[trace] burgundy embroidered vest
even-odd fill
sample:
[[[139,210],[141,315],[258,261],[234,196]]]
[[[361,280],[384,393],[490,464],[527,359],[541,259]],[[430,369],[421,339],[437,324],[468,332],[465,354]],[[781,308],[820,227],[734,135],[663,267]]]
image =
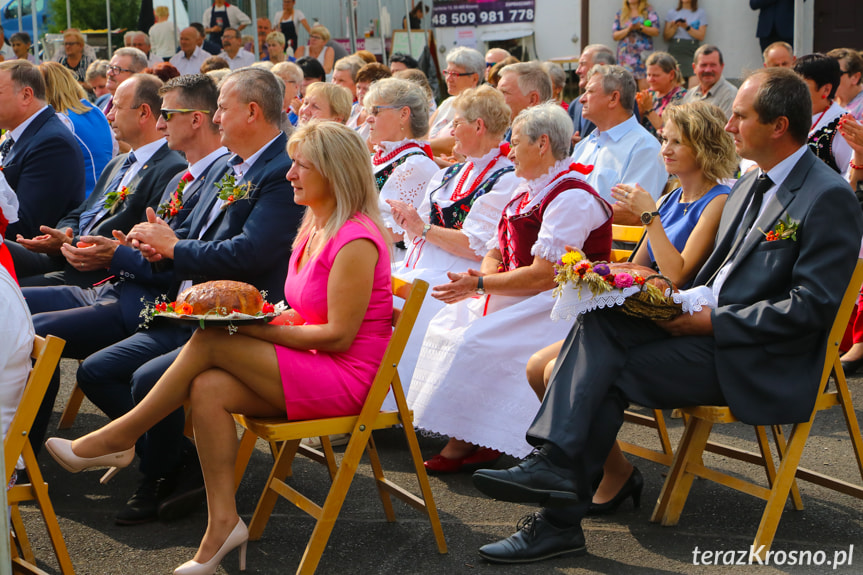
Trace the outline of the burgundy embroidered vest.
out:
[[[560,194],[571,189],[580,189],[589,193],[605,206],[609,216],[603,224],[590,232],[584,244],[581,248],[589,261],[609,261],[611,254],[612,232],[612,207],[594,191],[591,186],[581,180],[570,178],[560,182],[536,205],[526,212],[515,215],[507,215],[506,208],[499,223],[498,230],[499,245],[502,255],[501,271],[509,271],[517,268],[531,265],[534,257],[531,253],[532,246],[536,243],[546,208]],[[523,198],[519,195],[511,201],[508,207]]]

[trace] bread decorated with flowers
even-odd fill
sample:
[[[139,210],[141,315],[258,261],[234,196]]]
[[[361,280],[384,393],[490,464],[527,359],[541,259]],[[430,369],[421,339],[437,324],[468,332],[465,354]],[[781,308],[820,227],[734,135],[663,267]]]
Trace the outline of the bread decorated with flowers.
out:
[[[255,315],[261,313],[265,301],[258,289],[247,283],[228,280],[217,280],[194,285],[180,293],[176,301],[176,306],[187,304],[192,307],[191,315],[202,315],[211,314],[226,315],[236,311],[248,315]]]

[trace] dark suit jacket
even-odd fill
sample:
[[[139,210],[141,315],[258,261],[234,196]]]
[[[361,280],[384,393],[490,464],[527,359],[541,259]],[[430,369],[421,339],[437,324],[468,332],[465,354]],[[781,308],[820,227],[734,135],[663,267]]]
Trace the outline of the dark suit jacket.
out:
[[[107,212],[99,218],[88,234],[112,238],[112,230],[119,230],[126,233],[136,224],[146,219],[145,211],[147,207],[157,207],[163,192],[170,181],[178,172],[185,171],[187,164],[180,154],[169,149],[167,144],[163,144],[129,182],[127,186],[131,192],[123,202],[119,203],[113,213]],[[101,201],[116,172],[120,170],[128,154],[120,154],[108,164],[101,175],[89,197],[58,223],[58,229],[72,228],[75,235],[73,242],[77,242],[80,231],[79,226],[80,215]],[[67,285],[87,286],[99,281],[110,275],[103,271],[81,272],[66,264],[64,270],[64,280]]]
[[[783,38],[791,40],[793,38],[794,26],[794,0],[749,0],[750,8],[754,10],[760,9],[757,26],[756,36],[762,38],[770,36],[775,27],[777,35]]]
[[[790,218],[799,224],[796,241],[789,239],[767,242],[764,234],[756,231],[747,236],[721,289],[717,308],[712,313],[716,352],[715,359],[719,383],[730,407],[738,418],[749,424],[795,423],[807,420],[813,408],[825,356],[827,336],[857,260],[863,231],[863,215],[848,184],[807,149],[753,227],[766,232],[772,230],[780,219]],[[753,171],[739,180],[726,204],[717,233],[716,247],[695,280],[694,285],[703,285],[712,280],[725,261],[749,201],[757,174]]]
[[[237,201],[222,210],[201,239],[197,239],[217,199],[218,191],[215,187],[229,168],[226,159],[216,160],[200,191],[200,200],[177,232],[180,241],[175,245],[173,261],[163,265],[150,265],[137,251],[122,247],[115,252],[111,270],[116,276],[147,291],[146,299],[150,301],[163,294],[174,300],[181,281],[189,279],[198,282],[219,279],[231,279],[250,283],[268,292],[268,300],[276,302],[282,299],[293,239],[305,209],[293,203],[293,189],[284,177],[292,164],[285,151],[286,138],[283,134],[265,150],[244,178],[254,186],[249,198]],[[139,294],[127,286],[122,287],[123,308],[135,309],[132,317],[136,318],[141,306]]]
[[[44,224],[55,228],[60,219],[84,200],[85,184],[84,162],[81,150],[73,135],[56,116],[54,110],[50,106],[36,117],[13,145],[3,162],[3,173],[19,200],[19,221],[8,226],[5,237],[13,240],[19,233],[28,239],[40,235],[39,227]]]

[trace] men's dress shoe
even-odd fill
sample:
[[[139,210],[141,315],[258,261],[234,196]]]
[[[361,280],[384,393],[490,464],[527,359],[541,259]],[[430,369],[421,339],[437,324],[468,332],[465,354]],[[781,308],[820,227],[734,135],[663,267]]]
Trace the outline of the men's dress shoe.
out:
[[[205,484],[197,457],[192,457],[170,479],[166,479],[166,495],[160,498],[157,506],[158,518],[163,521],[173,521],[187,516],[197,510],[206,499]]]
[[[541,512],[535,512],[519,520],[516,533],[500,541],[485,545],[479,549],[479,554],[486,560],[497,563],[527,563],[565,555],[576,556],[586,554],[585,537],[579,524],[566,527],[557,527],[547,520]]]
[[[239,519],[236,525],[220,548],[210,560],[204,563],[199,563],[193,560],[187,562],[180,566],[173,571],[174,575],[211,575],[215,573],[224,556],[235,548],[240,547],[239,558],[239,571],[245,571],[246,565],[246,552],[249,535],[247,527],[243,521]]]
[[[591,503],[586,514],[590,516],[606,515],[614,513],[621,503],[632,496],[634,508],[639,508],[641,495],[644,485],[643,477],[637,467],[633,467],[633,470],[628,479],[612,499],[604,503]]]
[[[120,468],[128,466],[134,458],[135,452],[134,447],[124,451],[91,458],[78,457],[72,450],[72,441],[53,437],[45,441],[45,446],[51,455],[63,468],[72,473],[76,473],[87,469],[99,467],[115,467]]]
[[[448,474],[452,473],[473,471],[485,467],[490,467],[502,456],[501,452],[483,447],[471,452],[464,457],[453,459],[437,454],[423,464],[429,474]]]
[[[493,470],[485,469],[477,471],[473,474],[473,483],[478,490],[495,499],[506,501],[524,503],[536,503],[547,507],[564,506],[578,503],[579,499],[576,493],[576,484],[569,470],[552,463],[545,451],[536,448],[523,462],[512,468],[501,470]]]
[[[157,478],[144,478],[136,491],[126,503],[123,509],[119,512],[115,518],[115,524],[122,526],[138,525],[154,521],[158,519],[157,508],[162,480]]]
[[[841,361],[842,368],[845,375],[848,376],[855,374],[863,365],[863,358],[855,360]]]

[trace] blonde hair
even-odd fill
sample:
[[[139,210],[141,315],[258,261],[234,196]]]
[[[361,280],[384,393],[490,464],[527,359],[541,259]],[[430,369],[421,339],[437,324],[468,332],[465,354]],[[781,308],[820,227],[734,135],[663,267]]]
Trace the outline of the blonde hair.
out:
[[[462,114],[467,121],[472,122],[479,118],[483,120],[487,130],[491,135],[502,137],[510,123],[511,111],[500,91],[487,85],[483,85],[476,88],[466,89],[453,100],[452,106]]]
[[[319,24],[314,26],[310,30],[310,35],[315,34],[321,36],[324,43],[329,42],[331,35],[329,31],[325,26]]]
[[[312,164],[327,182],[336,202],[336,208],[322,230],[325,240],[334,237],[340,228],[358,213],[367,216],[375,226],[382,239],[389,238],[380,214],[378,193],[369,158],[368,148],[357,132],[341,124],[324,121],[313,121],[297,129],[288,142],[287,151],[292,158],[299,155]],[[308,234],[313,226],[313,213],[307,209],[293,244],[294,250]]]
[[[170,14],[170,9],[166,6],[157,6],[154,10],[155,15],[160,18],[168,18]]]
[[[310,85],[306,88],[306,98],[312,95],[316,95],[321,97],[326,100],[329,105],[332,115],[336,117],[338,122],[344,124],[351,115],[353,101],[353,97],[348,89],[331,83],[317,82]]]
[[[77,29],[73,28],[69,28],[63,32],[64,41],[68,37],[74,38],[75,42],[80,43],[78,44],[85,45],[85,39],[82,33]]]
[[[69,69],[56,62],[48,61],[40,64],[39,69],[45,82],[46,90],[46,101],[58,112],[65,113],[69,111],[78,114],[83,114],[88,112],[92,109],[82,103],[82,99],[86,98],[86,94]]]
[[[737,169],[738,161],[732,136],[725,131],[726,117],[723,111],[714,105],[698,101],[675,106],[668,106],[663,113],[663,121],[672,123],[680,130],[681,142],[692,150],[697,164],[705,177],[711,181],[718,181],[732,176]]]
[[[648,9],[649,5],[647,0],[640,0],[638,6],[638,15],[646,18],[648,14]],[[623,0],[623,5],[621,11],[621,20],[625,21],[631,18],[630,10],[628,0]]]

